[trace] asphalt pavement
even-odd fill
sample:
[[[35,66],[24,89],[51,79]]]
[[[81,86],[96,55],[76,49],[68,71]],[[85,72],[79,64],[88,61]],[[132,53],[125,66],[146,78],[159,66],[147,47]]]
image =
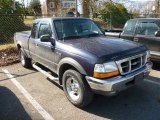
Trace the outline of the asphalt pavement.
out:
[[[110,120],[108,119],[115,120],[160,120],[160,66],[156,64],[150,74],[148,78],[145,79],[142,83],[122,92],[117,95],[113,97],[108,97],[97,95],[95,95],[93,102],[88,106],[82,109],[77,108],[70,103],[65,96],[62,87],[51,81],[45,76],[41,73],[33,69],[25,69],[19,64],[9,66],[0,68],[0,120],[44,120],[105,120]]]

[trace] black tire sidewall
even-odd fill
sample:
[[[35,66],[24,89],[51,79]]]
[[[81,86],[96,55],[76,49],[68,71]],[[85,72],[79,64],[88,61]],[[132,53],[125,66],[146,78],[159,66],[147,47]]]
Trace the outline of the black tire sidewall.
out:
[[[19,55],[20,61],[22,66],[26,68],[31,68],[32,67],[32,63],[30,58],[27,58],[23,52],[22,47],[19,51]],[[21,56],[23,56],[24,60],[24,64],[22,61]]]

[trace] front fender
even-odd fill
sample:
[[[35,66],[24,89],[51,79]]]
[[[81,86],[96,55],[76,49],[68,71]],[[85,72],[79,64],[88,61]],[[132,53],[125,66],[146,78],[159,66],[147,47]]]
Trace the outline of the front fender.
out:
[[[63,64],[67,64],[71,65],[77,69],[81,74],[86,75],[87,75],[87,74],[83,67],[82,68],[82,64],[81,66],[77,61],[72,58],[64,58],[59,62],[57,72],[59,75],[60,68]]]

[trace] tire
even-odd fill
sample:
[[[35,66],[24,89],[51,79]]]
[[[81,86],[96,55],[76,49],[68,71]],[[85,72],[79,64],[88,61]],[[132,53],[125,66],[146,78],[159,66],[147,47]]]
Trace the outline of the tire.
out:
[[[21,48],[19,51],[19,55],[20,61],[22,66],[26,68],[31,68],[32,66],[32,64],[31,59],[26,57]]]
[[[63,75],[63,87],[65,94],[70,102],[77,107],[81,108],[86,106],[91,103],[91,102],[93,98],[93,93],[90,88],[87,82],[82,75],[78,72],[74,70],[70,70],[72,69],[65,71],[65,73]]]

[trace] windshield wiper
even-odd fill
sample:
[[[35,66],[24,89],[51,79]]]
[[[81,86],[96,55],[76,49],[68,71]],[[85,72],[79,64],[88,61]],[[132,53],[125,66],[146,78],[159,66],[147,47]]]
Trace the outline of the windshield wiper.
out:
[[[96,33],[92,33],[92,34],[85,35],[88,37],[97,37],[103,35],[103,34]]]
[[[82,36],[65,36],[67,37],[60,38],[60,40],[67,39],[71,39],[82,38]]]

